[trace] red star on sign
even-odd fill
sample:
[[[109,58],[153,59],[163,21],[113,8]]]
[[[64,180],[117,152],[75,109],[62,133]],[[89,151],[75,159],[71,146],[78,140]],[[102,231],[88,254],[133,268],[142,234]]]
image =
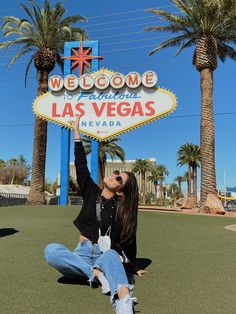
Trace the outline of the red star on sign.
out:
[[[81,75],[83,74],[84,64],[85,64],[89,67],[91,67],[91,63],[90,63],[92,59],[98,59],[102,60],[104,58],[101,56],[93,56],[89,54],[91,52],[92,48],[93,47],[90,47],[86,50],[83,49],[83,43],[81,40],[79,50],[73,49],[72,47],[72,50],[74,54],[70,56],[66,56],[62,58],[65,59],[67,59],[72,61],[71,70],[73,71],[77,66],[79,69],[79,74]]]

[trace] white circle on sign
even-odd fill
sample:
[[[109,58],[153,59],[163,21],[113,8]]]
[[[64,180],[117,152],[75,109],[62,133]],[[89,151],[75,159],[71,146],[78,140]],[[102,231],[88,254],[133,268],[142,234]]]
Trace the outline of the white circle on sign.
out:
[[[79,84],[79,80],[78,77],[72,74],[67,75],[64,79],[64,86],[67,90],[72,91],[78,88]]]
[[[110,84],[109,77],[107,75],[101,74],[99,75],[95,78],[94,83],[96,88],[102,90],[106,89],[109,85]]]
[[[126,83],[129,88],[135,88],[139,87],[142,81],[141,75],[137,72],[131,72],[126,75]]]
[[[84,90],[88,90],[92,88],[94,85],[94,79],[91,75],[87,74],[82,74],[84,75],[80,76],[79,81],[80,88]]]
[[[51,76],[48,80],[48,87],[53,91],[58,91],[62,89],[64,84],[64,81],[62,77],[58,75],[55,75]]]
[[[142,83],[145,87],[150,88],[154,87],[155,86],[156,86],[158,79],[158,75],[153,71],[146,71],[142,76]]]
[[[117,74],[112,75],[110,79],[110,85],[115,89],[121,89],[125,84],[126,80],[124,75],[119,73],[115,73]]]

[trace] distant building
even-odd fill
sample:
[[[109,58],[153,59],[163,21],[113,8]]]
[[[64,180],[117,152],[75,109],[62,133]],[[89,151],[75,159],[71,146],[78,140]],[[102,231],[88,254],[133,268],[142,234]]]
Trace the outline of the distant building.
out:
[[[30,187],[28,186],[19,185],[11,184],[0,184],[0,194],[17,194],[28,195],[29,193]]]
[[[76,176],[76,171],[75,167],[74,162],[70,162],[69,169],[69,175],[76,181],[77,181]]]
[[[28,196],[30,187],[28,186],[16,185],[10,184],[8,185],[4,184],[0,184],[0,206],[4,206],[23,205],[25,204]]]

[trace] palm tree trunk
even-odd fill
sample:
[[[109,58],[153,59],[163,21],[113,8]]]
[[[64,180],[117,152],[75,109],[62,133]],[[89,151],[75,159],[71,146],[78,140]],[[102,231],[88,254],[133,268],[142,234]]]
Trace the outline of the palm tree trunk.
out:
[[[163,203],[163,181],[164,180],[160,179],[160,200],[161,206]]]
[[[215,145],[214,128],[213,105],[213,72],[210,68],[206,68],[200,71],[201,89],[201,132],[200,136],[201,160],[201,206],[203,206],[205,202],[208,193],[217,194],[216,189],[215,161]]]
[[[45,172],[46,156],[47,134],[47,121],[35,116],[34,135],[33,153],[32,166],[32,176],[30,190],[26,205],[27,204],[45,204],[44,186],[45,182]],[[38,95],[40,95],[47,92],[48,88],[48,72],[44,71],[38,71]]]
[[[164,203],[166,200],[166,193],[167,195],[166,186],[164,191],[164,189],[163,188],[163,193]]]
[[[143,197],[143,203],[146,204],[146,187],[145,176],[145,172],[142,172],[141,175],[142,179],[142,183]]]
[[[191,167],[192,166],[188,165],[188,176],[187,180],[188,190],[188,197],[191,197]]]
[[[197,205],[197,167],[195,166],[192,167],[193,173],[193,191],[194,203],[194,207],[198,206]]]
[[[154,203],[157,204],[157,184],[154,184],[154,188],[155,194]]]
[[[179,199],[181,197],[182,193],[182,185],[180,180],[178,181],[179,191]]]

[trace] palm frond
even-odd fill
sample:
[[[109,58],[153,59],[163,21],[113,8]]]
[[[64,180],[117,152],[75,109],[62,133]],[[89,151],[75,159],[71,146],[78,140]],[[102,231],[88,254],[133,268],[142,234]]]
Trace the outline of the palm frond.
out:
[[[3,22],[3,23],[1,27],[1,32],[4,32],[4,30],[9,24],[18,25],[20,20],[19,18],[12,16],[6,16],[2,18]]]
[[[73,15],[75,16],[71,16],[66,18],[61,21],[61,23],[62,27],[63,25],[74,24],[74,23],[87,21],[88,20],[84,17],[80,15]]]
[[[21,3],[20,4],[26,13],[30,18],[33,24],[36,26],[36,22],[32,11],[25,5]]]
[[[25,86],[26,88],[27,83],[27,79],[29,70],[32,63],[34,59],[35,55],[34,53],[32,56],[31,56],[26,68],[24,80]]]
[[[40,9],[36,3],[32,2],[32,7],[35,19],[35,24],[37,28],[39,34],[44,34],[45,32],[44,21],[43,14],[42,14]]]
[[[180,47],[175,56],[177,56],[185,49],[197,44],[197,40],[198,40],[204,37],[211,37],[215,38],[217,42],[222,44],[222,48],[218,54],[219,58],[223,61],[227,56],[235,60],[234,46],[229,48],[223,46],[229,43],[236,44],[235,22],[236,24],[236,5],[235,0],[217,0],[212,1],[200,0],[171,0],[172,4],[180,11],[176,14],[164,10],[156,9],[148,9],[147,11],[156,15],[161,18],[166,23],[165,25],[151,26],[145,28],[144,31],[156,31],[174,33],[178,33],[179,36],[172,38],[162,43],[150,52],[151,55],[160,50],[169,47],[179,46]],[[194,64],[195,57],[194,56],[193,62]]]
[[[23,55],[32,51],[32,48],[23,48],[9,60],[7,67],[9,68],[16,60],[17,59]]]
[[[145,33],[147,31],[158,31],[169,32],[173,32],[175,31],[173,26],[172,25],[170,26],[152,26],[144,28]],[[177,32],[177,29],[176,30]]]
[[[186,39],[186,35],[184,34],[185,35],[181,35],[174,38],[171,38],[161,43],[160,44],[157,48],[154,49],[148,54],[151,55],[158,51],[159,50],[170,47],[180,46],[182,41]]]
[[[15,36],[11,41],[1,42],[0,45],[0,49],[4,49],[6,54],[7,54],[10,48],[14,46],[19,46],[20,50],[9,60],[9,65],[13,64],[19,57],[27,53],[31,53],[30,59],[26,68],[26,78],[36,50],[43,48],[48,48],[55,52],[57,59],[57,63],[60,63],[59,56],[63,52],[64,42],[79,39],[77,34],[83,34],[84,38],[87,37],[87,32],[83,29],[79,27],[74,27],[74,24],[80,21],[84,21],[87,19],[80,15],[75,15],[70,17],[64,17],[66,12],[61,3],[57,3],[54,8],[51,9],[49,0],[44,0],[44,7],[41,9],[35,0],[29,0],[29,6],[21,3],[21,7],[26,15],[26,18],[19,19],[19,18],[12,16],[3,17],[3,22],[1,29],[4,37]]]
[[[191,4],[189,1],[181,0],[183,1],[179,0],[172,0],[172,3],[182,12],[186,14],[191,16],[191,15],[193,11],[193,1],[191,1]]]
[[[61,4],[62,3],[57,3],[55,7],[51,12],[51,16],[52,18],[55,22],[56,24],[59,20],[60,22],[61,17],[63,17],[63,15],[64,15],[66,11]]]
[[[188,48],[192,46],[196,43],[194,39],[190,40],[185,43],[181,44],[181,46],[178,51],[177,51],[175,56],[177,57],[185,48]]]
[[[236,61],[236,50],[231,47],[228,45],[221,42],[218,42],[218,55],[221,61],[224,62],[226,58],[227,57],[228,57],[233,60]]]
[[[83,29],[78,27],[79,28],[74,28],[73,31],[72,36],[72,40],[76,40],[80,39],[81,34],[83,39],[83,40],[87,40],[89,39],[87,31]]]
[[[162,17],[165,21],[170,22],[174,24],[182,24],[184,21],[182,16],[178,16],[167,11],[158,9],[148,9],[147,12],[153,13],[160,17]]]

